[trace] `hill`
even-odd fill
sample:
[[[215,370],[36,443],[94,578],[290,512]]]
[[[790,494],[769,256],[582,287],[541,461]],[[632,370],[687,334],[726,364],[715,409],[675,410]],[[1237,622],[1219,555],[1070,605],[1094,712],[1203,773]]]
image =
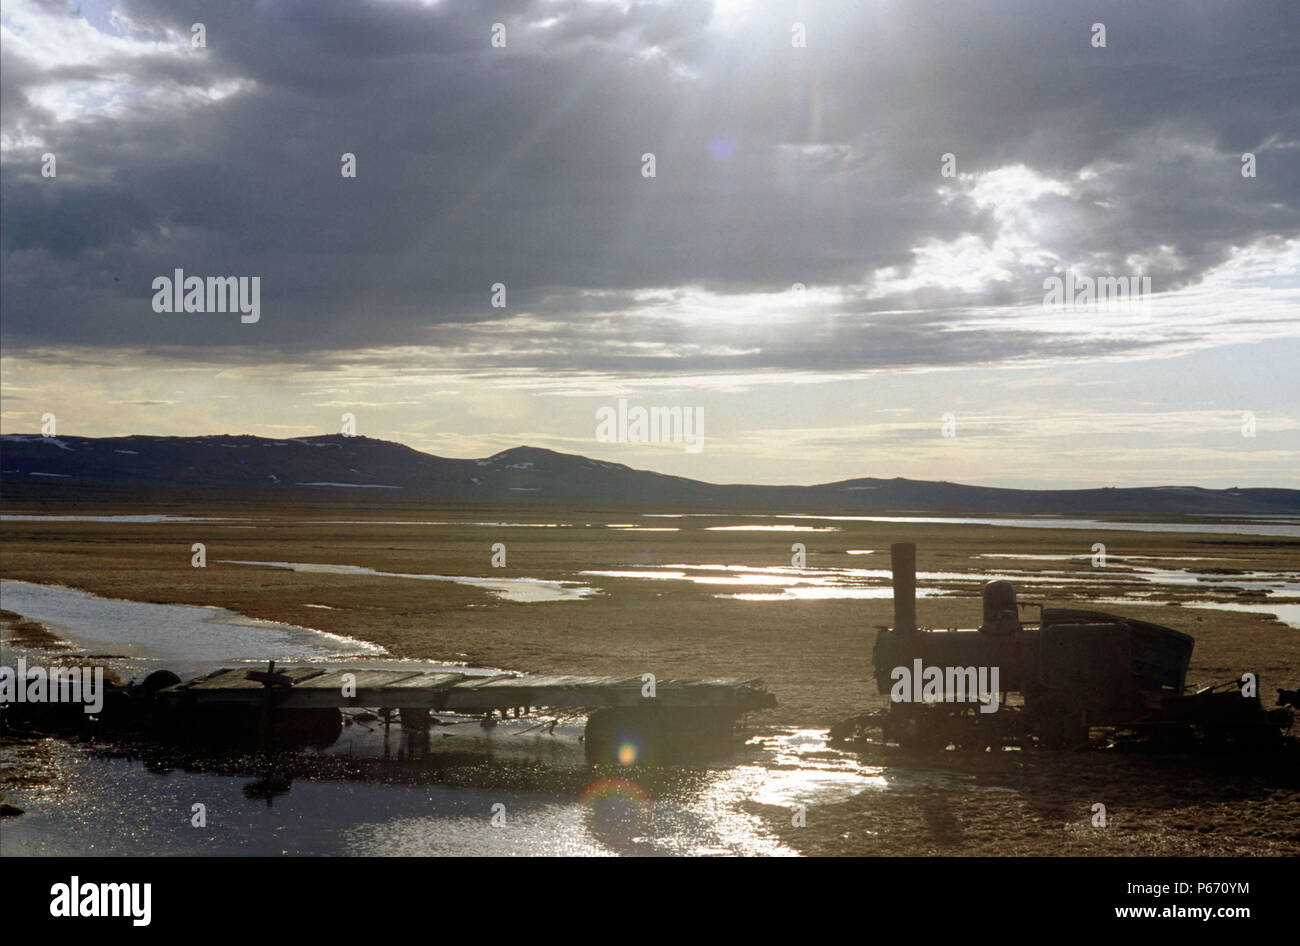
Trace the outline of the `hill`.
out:
[[[27,495],[101,486],[186,487],[247,491],[260,497],[312,491],[381,500],[386,496],[440,501],[597,503],[659,506],[742,507],[760,511],[812,509],[865,513],[917,512],[1087,515],[1101,513],[1172,515],[1300,515],[1300,490],[1274,488],[1214,489],[1186,486],[1052,490],[1007,489],[920,480],[861,478],[810,486],[771,486],[711,483],[636,469],[621,464],[531,447],[517,447],[480,459],[453,459],[427,454],[395,442],[338,435],[282,439],[234,435],[179,437],[136,436],[101,438],[7,435],[0,438],[0,488]]]

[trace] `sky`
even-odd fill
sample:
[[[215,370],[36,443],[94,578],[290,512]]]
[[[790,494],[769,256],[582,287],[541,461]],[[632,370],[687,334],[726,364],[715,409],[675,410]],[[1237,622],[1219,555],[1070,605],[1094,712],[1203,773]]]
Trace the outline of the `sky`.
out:
[[[1175,485],[1300,487],[1300,21],[1293,1],[870,0],[798,2],[620,2],[616,0],[327,0],[193,3],[180,0],[7,0],[0,12],[0,432],[39,433],[51,413],[60,435],[329,434],[348,429],[447,457],[482,457],[523,443],[716,482],[817,483],[859,476],[906,477],[1019,487]],[[255,323],[230,312],[155,312],[155,280],[180,269],[188,276],[258,278],[260,304]],[[598,411],[677,406],[704,420],[701,449],[598,438]],[[1141,300],[1049,304],[1046,280],[1069,273],[1078,280],[1131,280]]]

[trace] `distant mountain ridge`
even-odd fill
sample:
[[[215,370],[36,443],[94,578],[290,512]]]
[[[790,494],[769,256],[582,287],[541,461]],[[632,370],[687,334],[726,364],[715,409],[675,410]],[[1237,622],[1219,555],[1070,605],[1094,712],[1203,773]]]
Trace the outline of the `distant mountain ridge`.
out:
[[[637,469],[622,464],[526,446],[509,449],[483,459],[451,459],[423,453],[401,444],[371,438],[336,435],[281,439],[239,435],[180,437],[131,436],[102,438],[5,435],[0,438],[0,487],[23,485],[23,494],[34,488],[56,494],[61,487],[161,485],[249,490],[259,495],[335,491],[350,498],[382,499],[385,495],[448,501],[536,501],[638,504],[645,506],[747,507],[764,511],[819,509],[861,513],[1004,513],[1081,515],[1106,512],[1140,514],[1300,515],[1300,490],[1279,488],[1210,489],[1177,486],[1056,490],[1009,489],[907,479],[860,478],[810,486],[775,486],[711,483]]]

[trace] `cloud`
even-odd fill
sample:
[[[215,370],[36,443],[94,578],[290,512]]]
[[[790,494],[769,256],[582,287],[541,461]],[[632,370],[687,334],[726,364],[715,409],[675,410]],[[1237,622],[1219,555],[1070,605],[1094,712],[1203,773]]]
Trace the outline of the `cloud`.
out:
[[[6,4],[2,200],[5,347],[134,346],[192,352],[195,358],[255,363],[287,350],[305,359],[408,346],[436,352],[452,370],[471,360],[485,367],[671,374],[947,364],[1148,350],[1141,336],[1106,338],[964,322],[972,308],[1031,304],[1047,266],[1150,273],[1160,291],[1194,286],[1241,251],[1300,234],[1294,147],[1300,139],[1288,4],[1262,2],[1243,12],[1209,0],[1170,7],[1110,3],[1083,14],[1069,4],[827,3],[786,11],[760,5],[711,11],[706,3],[619,4],[518,0],[485,11],[473,4],[358,3],[201,4],[124,0],[102,28],[52,3]],[[192,273],[261,275],[264,317],[255,327],[215,314],[157,316],[149,306],[151,279],[181,266]],[[836,301],[795,310],[781,294],[798,281]],[[806,20],[809,48],[790,48],[790,18]],[[1088,45],[1093,18],[1107,22],[1108,48]],[[490,286],[501,281],[510,291],[506,310],[489,307]],[[40,177],[40,154],[58,154],[58,178]],[[1260,176],[1242,179],[1239,158],[1255,150]],[[339,175],[341,153],[357,154],[358,178]],[[941,154],[955,154],[959,177],[939,177]],[[207,48],[190,47],[190,24],[205,23]],[[641,154],[656,153],[657,178],[640,177]],[[489,45],[492,22],[507,25],[506,49]]]
[[[187,0],[6,0],[0,19],[0,338],[5,360],[3,424],[30,430],[47,409],[76,432],[332,432],[349,409],[368,431],[444,454],[480,456],[525,440],[589,453],[593,405],[624,396],[706,406],[711,440],[705,456],[645,454],[656,468],[702,478],[813,482],[870,472],[961,479],[1099,482],[1122,476],[1294,480],[1294,340],[1300,337],[1299,27],[1288,0],[1177,3],[903,0],[770,3],[594,0],[290,0],[210,4]],[[153,313],[152,280],[182,267],[189,275],[261,277],[261,320],[243,325],[236,313]],[[1066,269],[1087,276],[1150,276],[1153,294],[1145,312],[1045,308],[1043,278]],[[1259,413],[1258,441],[1232,433],[1239,408]],[[956,411],[963,435],[945,442],[933,432],[942,411]],[[1095,21],[1107,24],[1107,47],[1089,44]],[[358,177],[340,175],[342,154],[356,155]],[[792,23],[806,27],[807,48],[791,47]],[[491,46],[493,23],[505,24],[507,46]],[[57,178],[42,177],[45,153],[57,156]],[[656,177],[641,177],[644,153],[656,155]],[[490,305],[495,283],[507,287],[505,308]],[[1254,154],[1256,177],[1242,177],[1243,153]],[[190,43],[200,21],[208,44]]]

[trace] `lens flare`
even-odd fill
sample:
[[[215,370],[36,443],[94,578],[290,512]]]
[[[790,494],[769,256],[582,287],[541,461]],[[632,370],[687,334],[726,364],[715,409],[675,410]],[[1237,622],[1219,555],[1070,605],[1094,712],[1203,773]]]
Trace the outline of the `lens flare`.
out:
[[[588,785],[581,794],[580,800],[585,803],[606,798],[622,798],[643,805],[649,805],[649,796],[645,789],[636,783],[626,779],[610,777],[597,780]]]
[[[585,814],[584,820],[592,836],[620,850],[624,845],[633,844],[653,831],[653,807],[648,793],[639,785],[626,779],[610,777],[598,780],[590,784],[581,795]]]

